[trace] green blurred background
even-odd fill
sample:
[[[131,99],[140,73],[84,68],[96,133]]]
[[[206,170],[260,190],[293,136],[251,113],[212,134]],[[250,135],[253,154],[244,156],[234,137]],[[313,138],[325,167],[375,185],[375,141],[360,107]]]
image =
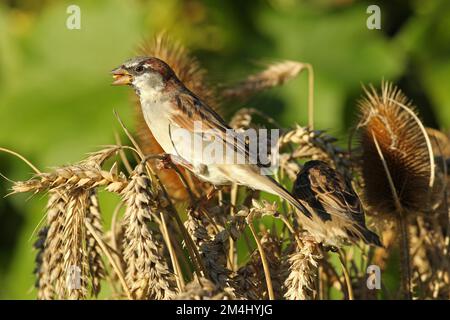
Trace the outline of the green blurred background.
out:
[[[63,1],[39,0],[1,0],[0,5],[0,146],[12,149],[24,155],[42,170],[80,160],[87,152],[96,150],[99,146],[114,143],[114,131],[121,131],[112,111],[117,110],[129,128],[135,127],[129,89],[111,87],[110,70],[132,55],[137,45],[144,39],[164,30],[190,48],[208,70],[210,81],[221,83],[236,81],[260,68],[262,63],[286,59],[312,63],[315,71],[315,94],[316,128],[326,129],[344,141],[355,120],[355,102],[361,94],[361,84],[373,83],[377,86],[383,79],[395,81],[416,104],[427,126],[448,129],[450,122],[450,0],[411,1],[293,0],[240,1],[236,0],[174,0],[158,1],[130,0]],[[14,195],[0,200],[0,299],[34,299],[33,282],[33,231],[43,216],[45,196]],[[252,99],[245,106],[258,108],[275,117],[284,125],[306,124],[307,81],[304,74],[297,80]],[[10,179],[21,180],[29,178],[32,171],[16,158],[0,153],[0,172]],[[372,3],[381,7],[382,30],[368,30],[366,26],[367,8]],[[81,7],[81,30],[66,29],[67,6],[75,4]],[[3,178],[0,182],[0,196],[7,194],[11,184]],[[103,195],[104,210],[108,212],[116,199]],[[226,105],[224,112],[228,116],[244,105]]]

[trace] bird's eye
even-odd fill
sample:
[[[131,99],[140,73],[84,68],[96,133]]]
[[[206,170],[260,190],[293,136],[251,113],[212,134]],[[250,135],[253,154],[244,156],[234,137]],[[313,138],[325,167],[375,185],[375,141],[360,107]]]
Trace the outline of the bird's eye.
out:
[[[138,65],[140,66],[137,66],[135,70],[136,70],[137,73],[142,73],[144,71],[144,67],[142,65]]]

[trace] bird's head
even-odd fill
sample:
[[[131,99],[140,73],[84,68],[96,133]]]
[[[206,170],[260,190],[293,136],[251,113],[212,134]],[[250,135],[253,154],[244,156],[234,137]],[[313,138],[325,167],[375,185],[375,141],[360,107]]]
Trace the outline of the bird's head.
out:
[[[174,73],[170,67],[163,61],[157,58],[151,57],[136,57],[126,61],[119,67],[113,70],[112,73],[114,80],[112,84],[115,85],[131,85],[139,91],[148,89],[151,90],[159,90],[163,89],[168,80],[174,77]]]

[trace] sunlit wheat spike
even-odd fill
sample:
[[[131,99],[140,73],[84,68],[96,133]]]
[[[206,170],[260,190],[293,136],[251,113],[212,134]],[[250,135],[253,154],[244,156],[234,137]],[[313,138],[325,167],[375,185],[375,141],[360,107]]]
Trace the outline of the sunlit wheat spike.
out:
[[[208,279],[204,278],[200,279],[196,278],[194,280],[187,284],[184,291],[177,295],[174,299],[179,300],[235,300],[236,297],[232,289],[228,287],[224,288],[218,286]]]
[[[247,77],[247,79],[237,84],[222,91],[222,95],[227,98],[232,98],[245,99],[257,92],[270,88],[281,85],[297,76],[306,66],[304,63],[286,60],[269,65],[266,69],[259,73]]]
[[[316,278],[318,271],[318,262],[322,257],[319,252],[317,243],[310,241],[304,241],[303,247],[299,248],[297,246],[297,252],[293,253],[288,259],[289,269],[289,274],[284,283],[285,292],[284,297],[289,300],[310,300],[315,298],[317,289],[316,288]]]
[[[171,299],[176,292],[176,286],[174,277],[162,253],[164,248],[161,242],[157,241],[155,232],[148,226],[151,221],[152,212],[155,208],[155,196],[152,192],[151,182],[146,174],[144,165],[140,164],[136,168],[131,177],[128,185],[122,192],[123,200],[126,206],[123,223],[125,232],[123,242],[123,250],[124,260],[126,264],[126,280],[134,298],[137,299]]]
[[[295,179],[296,172],[295,171],[296,167],[294,161],[297,159],[302,159],[321,160],[327,162],[335,169],[350,179],[352,175],[351,164],[348,153],[339,147],[335,145],[336,138],[326,134],[324,131],[312,130],[307,127],[302,127],[298,125],[293,129],[288,131],[281,136],[278,143],[278,147],[282,148],[289,144],[293,144],[295,147],[294,151],[287,154],[283,153],[280,157],[280,165],[289,173],[291,178]]]
[[[229,285],[231,271],[226,268],[227,263],[226,246],[228,243],[228,232],[224,230],[215,236],[211,236],[208,232],[201,217],[201,213],[190,211],[188,214],[188,218],[185,223],[186,229],[192,237],[197,248],[200,254],[207,273],[208,278],[219,288],[223,288]]]
[[[82,164],[91,165],[96,165],[100,166],[108,159],[112,157],[117,154],[120,150],[122,146],[114,145],[109,145],[111,146],[106,146],[102,149],[88,154],[88,157],[82,161],[81,162]]]
[[[32,246],[37,250],[35,260],[35,268],[33,272],[36,277],[35,287],[39,290],[40,287],[48,286],[49,284],[48,273],[46,269],[48,267],[44,263],[45,248],[45,244],[49,227],[45,225],[39,230],[37,238]],[[53,292],[48,292],[49,299],[53,294]]]
[[[89,267],[89,277],[91,284],[91,291],[93,296],[97,296],[100,291],[101,280],[105,278],[105,268],[101,253],[101,249],[92,234],[88,230],[86,233],[86,245]],[[93,227],[98,235],[103,235],[102,220],[96,191],[91,191],[86,202],[86,219]]]
[[[64,297],[70,299],[85,299],[87,295],[88,258],[85,241],[87,232],[84,223],[86,215],[89,192],[81,189],[75,189],[68,196],[68,200],[64,216],[64,223],[62,235],[63,243],[63,265],[62,276],[56,281],[60,284],[58,286],[62,291]]]
[[[58,281],[63,275],[63,263],[62,263],[64,251],[63,244],[63,237],[64,215],[68,199],[64,194],[54,192],[50,192],[50,196],[47,207],[47,231],[42,254],[42,263],[38,271],[37,276],[38,291],[37,295],[38,299],[46,300],[58,298],[62,298],[62,292],[63,288],[58,287]],[[60,291],[61,295],[58,294]]]
[[[99,169],[97,166],[89,166],[81,164],[79,165],[68,166],[56,168],[53,172],[39,174],[30,180],[17,182],[12,186],[13,193],[30,192],[40,192],[56,188],[71,190],[78,188],[89,189],[101,186],[105,186],[108,191],[115,192],[120,192],[126,185],[127,181],[123,176]]]

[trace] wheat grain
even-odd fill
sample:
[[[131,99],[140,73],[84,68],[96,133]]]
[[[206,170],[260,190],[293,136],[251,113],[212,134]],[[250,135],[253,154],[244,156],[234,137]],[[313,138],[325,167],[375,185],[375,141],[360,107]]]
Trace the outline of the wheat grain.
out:
[[[63,232],[64,216],[65,208],[68,200],[65,195],[55,192],[51,192],[47,207],[47,224],[48,228],[44,245],[44,250],[42,254],[42,264],[38,273],[38,299],[44,299],[48,300],[63,296],[56,295],[57,292],[61,292],[63,288],[59,288],[57,281],[62,275],[63,271],[61,261],[63,258],[63,241],[62,236]]]
[[[164,258],[161,254],[163,245],[155,238],[155,232],[148,225],[152,219],[152,206],[154,206],[155,196],[151,190],[151,184],[149,179],[145,172],[145,165],[141,163],[136,168],[131,177],[128,185],[122,192],[123,200],[126,205],[126,209],[124,217],[124,227],[123,256],[127,267],[126,272],[126,280],[134,298],[139,299],[171,299],[176,292],[176,287],[175,280]]]
[[[100,284],[101,280],[105,278],[105,267],[101,255],[101,249],[92,234],[87,230],[86,237],[86,247],[88,259],[92,295],[97,296],[101,289]],[[97,195],[95,191],[91,191],[88,197],[86,205],[87,206],[86,215],[86,219],[94,228],[98,235],[103,235],[103,231],[100,210]]]
[[[219,287],[211,281],[205,278],[200,278],[202,279],[195,278],[192,282],[188,283],[185,288],[185,291],[177,295],[174,299],[181,300],[235,300],[236,297],[232,289],[228,287],[224,288]]]
[[[322,257],[318,249],[318,244],[312,241],[304,241],[303,247],[297,248],[297,252],[291,255],[288,260],[289,264],[289,275],[285,281],[284,286],[286,290],[284,297],[289,300],[310,300],[315,298],[317,293],[316,283],[316,279],[318,267],[318,262]]]
[[[39,174],[30,180],[17,182],[12,186],[13,193],[29,192],[33,192],[37,193],[56,188],[71,190],[78,188],[91,189],[102,186],[105,186],[108,191],[119,193],[127,184],[126,178],[121,175],[99,169],[98,167],[83,165],[72,165],[74,166],[69,166],[57,168],[52,172]]]
[[[255,93],[277,86],[279,86],[296,77],[302,70],[306,68],[306,64],[287,60],[269,65],[266,69],[259,73],[247,77],[247,79],[222,91],[221,94],[223,97],[230,98],[246,99]]]
[[[207,277],[217,286],[221,288],[228,286],[230,280],[229,278],[231,271],[226,268],[227,261],[226,257],[226,244],[228,241],[228,231],[223,230],[213,237],[211,237],[203,223],[199,213],[194,211],[188,211],[188,218],[185,223],[186,229],[192,237],[195,244],[200,254],[207,273]]]
[[[87,281],[88,259],[85,241],[86,237],[86,229],[84,224],[84,220],[86,216],[87,204],[89,194],[87,190],[75,189],[68,196],[68,200],[64,215],[63,234],[62,233],[64,254],[63,255],[63,268],[62,275],[57,279],[58,287],[63,290],[58,294],[71,299],[83,299],[87,297]]]

